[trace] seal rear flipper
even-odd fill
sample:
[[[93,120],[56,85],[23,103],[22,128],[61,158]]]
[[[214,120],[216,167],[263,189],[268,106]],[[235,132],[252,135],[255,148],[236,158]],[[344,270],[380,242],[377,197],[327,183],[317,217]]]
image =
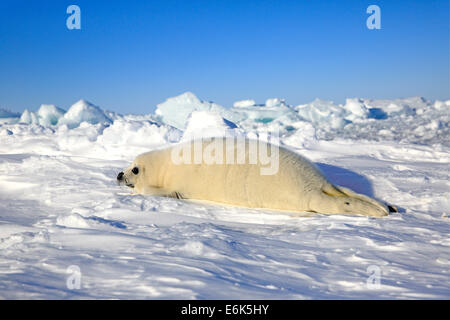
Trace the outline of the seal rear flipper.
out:
[[[322,192],[329,196],[335,196],[333,197],[340,196],[347,196],[349,195],[339,190],[338,188],[331,184],[326,184],[326,185],[322,187]]]
[[[389,212],[399,212],[397,207],[392,205],[387,204],[387,206],[389,210]]]
[[[348,196],[352,196],[358,198],[363,199],[379,206],[381,205],[387,207],[389,213],[390,212],[399,212],[397,207],[393,205],[387,203],[383,201],[379,201],[365,195],[356,193],[349,189],[344,187],[338,186],[334,188],[340,190],[339,192],[343,192]]]
[[[345,187],[339,186],[335,186],[336,189],[343,193],[347,196],[356,198],[365,201],[374,205],[380,208],[387,213],[391,212],[387,204],[384,203],[365,195],[357,193]]]

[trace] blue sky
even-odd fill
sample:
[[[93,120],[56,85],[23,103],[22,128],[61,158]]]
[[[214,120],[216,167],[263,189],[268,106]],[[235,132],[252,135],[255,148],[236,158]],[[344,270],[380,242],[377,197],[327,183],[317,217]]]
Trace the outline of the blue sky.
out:
[[[251,98],[262,104],[267,98],[279,97],[294,105],[311,101],[317,97],[342,103],[346,97],[389,98],[423,96],[429,99],[450,99],[449,0],[396,1],[312,1],[264,1],[176,1],[172,0],[154,1],[41,0],[37,1],[0,0],[0,107],[20,111],[27,108],[35,111],[41,103],[50,103],[65,108],[82,98],[107,109],[122,113],[148,113],[167,98],[188,91],[194,92],[199,98],[230,107],[234,101]],[[367,6],[377,4],[381,10],[381,30],[369,30],[366,26]],[[81,30],[67,30],[67,6],[77,4],[81,10]]]

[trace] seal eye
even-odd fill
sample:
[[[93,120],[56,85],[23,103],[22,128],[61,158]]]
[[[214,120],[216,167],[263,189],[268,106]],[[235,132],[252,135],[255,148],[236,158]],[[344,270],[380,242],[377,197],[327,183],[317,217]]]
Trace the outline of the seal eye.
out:
[[[140,172],[139,171],[138,167],[134,167],[132,170],[132,173],[136,175]]]

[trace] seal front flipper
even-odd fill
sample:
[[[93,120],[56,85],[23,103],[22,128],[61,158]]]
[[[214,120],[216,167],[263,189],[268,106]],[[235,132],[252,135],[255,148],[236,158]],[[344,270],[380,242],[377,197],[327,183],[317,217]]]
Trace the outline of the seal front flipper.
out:
[[[185,199],[185,198],[180,192],[174,191],[171,193],[169,193],[171,194],[167,196],[178,199]]]
[[[185,198],[181,193],[177,191],[172,191],[164,188],[158,187],[148,186],[146,187],[145,187],[142,193],[149,195],[168,197],[179,199],[185,199]]]

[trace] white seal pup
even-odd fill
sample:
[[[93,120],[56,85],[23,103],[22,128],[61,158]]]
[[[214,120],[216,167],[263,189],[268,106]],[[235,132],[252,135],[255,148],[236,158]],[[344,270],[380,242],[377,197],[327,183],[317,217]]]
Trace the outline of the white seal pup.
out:
[[[396,209],[367,196],[356,193],[346,188],[331,184],[319,170],[306,158],[285,148],[261,141],[235,138],[211,138],[200,140],[195,140],[183,143],[164,149],[152,151],[139,155],[127,169],[117,175],[118,182],[132,188],[136,193],[175,197],[181,199],[205,200],[244,207],[283,210],[294,212],[312,212],[328,214],[352,214],[379,217],[385,216]]]

